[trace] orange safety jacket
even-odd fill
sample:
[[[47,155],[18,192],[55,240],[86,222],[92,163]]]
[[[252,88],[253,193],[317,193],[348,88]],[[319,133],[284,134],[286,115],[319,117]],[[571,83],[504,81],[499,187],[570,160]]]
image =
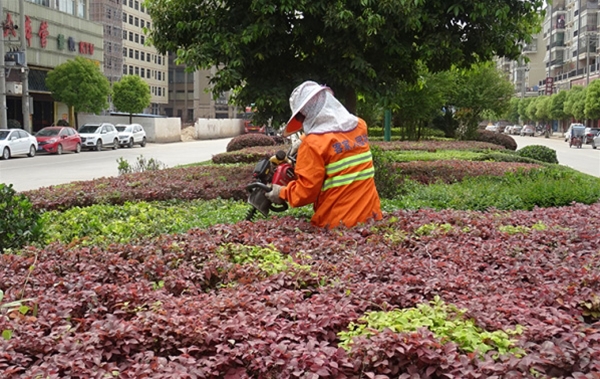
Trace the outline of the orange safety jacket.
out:
[[[366,122],[359,118],[357,127],[347,132],[332,132],[320,134],[307,134],[299,146],[295,171],[297,178],[281,190],[280,197],[284,199],[293,207],[299,207],[309,204],[314,204],[314,213],[310,223],[320,227],[334,228],[342,224],[349,228],[369,219],[381,219],[380,201],[374,181],[374,169],[367,134]]]

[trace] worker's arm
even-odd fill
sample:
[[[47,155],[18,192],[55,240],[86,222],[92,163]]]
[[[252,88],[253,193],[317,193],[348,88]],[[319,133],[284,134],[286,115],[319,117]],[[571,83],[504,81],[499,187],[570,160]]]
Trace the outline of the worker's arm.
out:
[[[315,202],[320,194],[325,174],[324,162],[322,156],[307,143],[302,143],[299,147],[297,160],[295,168],[296,180],[291,181],[286,187],[281,190],[280,197],[284,199],[293,207],[300,207]]]

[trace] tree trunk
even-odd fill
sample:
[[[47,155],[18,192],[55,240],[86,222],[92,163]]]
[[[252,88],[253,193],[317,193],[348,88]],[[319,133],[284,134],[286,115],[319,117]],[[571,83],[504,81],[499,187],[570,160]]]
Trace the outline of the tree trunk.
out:
[[[129,113],[129,124],[132,124],[132,113]]]
[[[78,130],[78,112],[74,112],[75,124],[76,129]]]

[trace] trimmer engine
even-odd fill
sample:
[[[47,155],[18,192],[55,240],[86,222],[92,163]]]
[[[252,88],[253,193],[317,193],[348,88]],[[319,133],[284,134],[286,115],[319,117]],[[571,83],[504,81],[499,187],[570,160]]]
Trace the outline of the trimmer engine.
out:
[[[288,209],[288,205],[284,203],[283,205],[275,205],[265,197],[265,193],[271,191],[271,184],[277,184],[283,186],[287,185],[291,180],[295,179],[294,167],[295,161],[295,157],[288,156],[283,150],[279,150],[274,156],[260,160],[256,165],[253,174],[253,182],[245,187],[249,193],[248,202],[252,206],[247,213],[246,220],[252,221],[254,219],[257,209],[266,217],[270,211],[278,212],[282,212]]]

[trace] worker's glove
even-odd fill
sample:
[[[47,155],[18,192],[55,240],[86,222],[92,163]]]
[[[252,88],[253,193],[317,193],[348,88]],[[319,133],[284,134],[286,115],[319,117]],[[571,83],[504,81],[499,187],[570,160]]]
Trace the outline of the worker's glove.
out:
[[[302,139],[298,138],[292,143],[292,145],[289,154],[291,156],[295,156],[302,141]]]
[[[285,203],[285,200],[279,197],[279,195],[283,186],[275,184],[272,185],[272,190],[268,192],[265,193],[265,197],[270,201],[275,204],[277,204],[281,205]]]

